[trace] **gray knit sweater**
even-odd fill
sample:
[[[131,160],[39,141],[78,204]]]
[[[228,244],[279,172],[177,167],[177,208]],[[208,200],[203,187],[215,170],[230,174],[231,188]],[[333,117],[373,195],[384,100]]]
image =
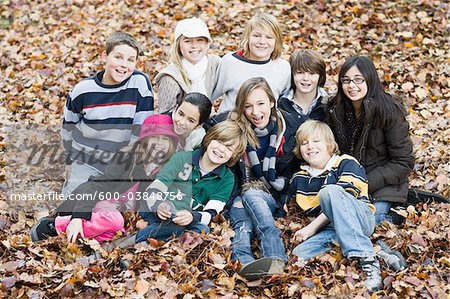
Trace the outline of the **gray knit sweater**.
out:
[[[226,54],[222,59],[219,66],[217,74],[217,82],[212,95],[212,100],[215,100],[223,95],[223,99],[219,108],[219,113],[234,109],[237,95],[242,84],[247,80],[254,77],[262,77],[267,80],[274,94],[276,99],[290,90],[291,76],[290,66],[289,62],[281,58],[275,60],[259,61],[250,60],[240,56],[236,52]]]

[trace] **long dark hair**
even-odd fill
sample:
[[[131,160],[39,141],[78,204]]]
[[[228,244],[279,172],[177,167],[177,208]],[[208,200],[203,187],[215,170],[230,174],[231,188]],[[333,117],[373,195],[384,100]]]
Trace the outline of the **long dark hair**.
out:
[[[367,94],[364,100],[371,99],[373,103],[375,117],[373,118],[375,126],[383,128],[392,120],[400,114],[406,116],[407,113],[399,99],[395,98],[384,90],[374,64],[371,59],[365,56],[353,56],[345,61],[340,70],[338,81],[338,90],[336,96],[331,101],[331,105],[336,105],[343,101],[349,101],[344,92],[341,80],[341,78],[345,76],[349,69],[355,65],[365,80],[368,89]]]
[[[212,104],[209,98],[203,94],[201,93],[196,92],[192,92],[187,94],[182,98],[178,101],[174,109],[174,111],[178,109],[178,108],[183,102],[187,102],[193,105],[198,107],[200,116],[199,119],[199,125],[203,124],[209,117],[211,113],[212,108]]]

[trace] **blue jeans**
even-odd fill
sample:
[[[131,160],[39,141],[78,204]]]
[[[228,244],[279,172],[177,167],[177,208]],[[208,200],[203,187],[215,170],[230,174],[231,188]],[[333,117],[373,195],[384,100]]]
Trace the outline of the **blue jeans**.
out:
[[[186,231],[191,231],[197,233],[202,233],[202,230],[205,234],[211,232],[208,226],[199,222],[195,220],[190,224],[186,226],[180,226],[176,224],[171,220],[162,221],[155,212],[140,212],[140,216],[147,221],[149,225],[143,229],[138,232],[136,236],[136,243],[147,241],[148,238],[151,238],[162,241],[166,241],[174,236],[179,237]]]
[[[275,225],[275,221],[273,215],[275,211],[276,205],[274,198],[269,194],[263,191],[259,190],[250,189],[241,196],[236,197],[230,210],[230,220],[235,234],[232,245],[232,260],[239,260],[243,265],[253,261],[254,257],[251,250],[251,242],[255,233],[260,242],[262,257],[277,258],[287,262],[287,258],[284,245],[281,237],[281,233]]]
[[[367,204],[356,199],[341,187],[336,185],[328,185],[319,191],[320,204],[322,211],[330,220],[329,224],[314,235],[294,248],[293,253],[304,260],[308,260],[318,255],[327,251],[333,246],[332,242],[336,240],[340,245],[343,253],[347,258],[367,257],[375,255],[370,237],[374,231],[375,225],[375,218]]]
[[[391,202],[383,201],[378,201],[374,203],[376,209],[375,214],[376,225],[378,225],[382,223],[383,221],[387,221],[392,222],[392,216],[388,214],[390,210],[391,206]]]

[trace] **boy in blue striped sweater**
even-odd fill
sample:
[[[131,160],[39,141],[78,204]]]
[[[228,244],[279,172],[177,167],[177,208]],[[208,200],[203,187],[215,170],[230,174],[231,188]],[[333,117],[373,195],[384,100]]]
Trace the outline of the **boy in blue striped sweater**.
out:
[[[295,239],[301,243],[293,249],[293,254],[304,260],[308,260],[330,249],[334,240],[340,244],[343,254],[350,259],[356,258],[367,277],[365,284],[370,291],[378,291],[382,286],[380,266],[375,254],[370,237],[375,228],[374,207],[369,199],[367,179],[364,168],[360,165],[356,159],[348,155],[339,155],[339,151],[332,132],[328,125],[316,120],[308,120],[300,126],[296,134],[297,145],[294,150],[295,156],[309,164],[301,166],[301,170],[294,175],[291,181],[291,188],[297,202],[302,209],[311,214],[315,212],[318,216],[309,224],[295,233]]]
[[[76,187],[88,180],[90,176],[102,174],[116,151],[136,140],[139,133],[137,128],[132,130],[132,125],[141,125],[146,118],[153,114],[154,94],[149,78],[145,74],[135,70],[140,51],[138,43],[131,35],[121,32],[114,32],[107,38],[105,51],[101,55],[102,60],[105,64],[104,70],[76,84],[69,94],[64,111],[62,137],[69,164],[66,170],[66,181],[63,188],[63,193],[66,199]]]

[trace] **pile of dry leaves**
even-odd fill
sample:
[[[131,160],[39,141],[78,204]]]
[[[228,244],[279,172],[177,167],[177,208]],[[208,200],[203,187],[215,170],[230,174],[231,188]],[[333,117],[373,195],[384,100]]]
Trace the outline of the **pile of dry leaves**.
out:
[[[103,68],[99,58],[106,36],[116,30],[124,30],[136,37],[145,51],[138,67],[153,79],[167,62],[171,39],[176,22],[186,17],[199,16],[208,24],[213,38],[210,52],[221,55],[236,49],[245,24],[254,13],[261,11],[272,13],[280,20],[284,34],[284,59],[296,48],[311,48],[321,53],[327,64],[328,78],[325,87],[331,95],[336,89],[336,74],[343,60],[354,54],[370,55],[374,60],[384,84],[389,91],[402,97],[408,109],[416,163],[411,179],[411,186],[448,196],[450,165],[448,146],[450,139],[450,87],[448,3],[440,0],[400,1],[335,0],[329,1],[224,1],[74,0],[46,1],[0,0],[0,113],[2,117],[0,136],[1,169],[0,174],[0,297],[31,298],[85,297],[154,298],[228,298],[347,297],[370,296],[364,287],[358,268],[342,256],[338,248],[304,265],[292,258],[283,276],[252,282],[244,281],[235,271],[239,265],[230,262],[230,244],[233,233],[226,221],[214,223],[212,233],[206,236],[186,236],[164,244],[152,243],[139,245],[132,249],[105,254],[99,260],[90,255],[99,246],[95,241],[67,245],[63,236],[37,244],[31,243],[29,229],[37,219],[50,213],[57,201],[43,201],[11,200],[10,193],[41,194],[60,191],[63,178],[62,161],[41,163],[39,167],[33,166],[26,145],[44,140],[58,150],[60,146],[58,134],[64,104],[68,92],[75,83]],[[372,240],[381,239],[405,255],[410,267],[398,273],[383,267],[385,290],[372,294],[373,298],[387,296],[395,298],[442,298],[450,296],[450,217],[449,204],[422,204],[411,210],[404,225],[398,226],[384,224],[377,228]],[[286,218],[278,221],[289,255],[295,244],[291,240],[294,231],[306,223],[307,219],[293,209]],[[120,259],[130,261],[128,270],[120,269]],[[130,213],[129,222],[134,225],[136,219]]]

